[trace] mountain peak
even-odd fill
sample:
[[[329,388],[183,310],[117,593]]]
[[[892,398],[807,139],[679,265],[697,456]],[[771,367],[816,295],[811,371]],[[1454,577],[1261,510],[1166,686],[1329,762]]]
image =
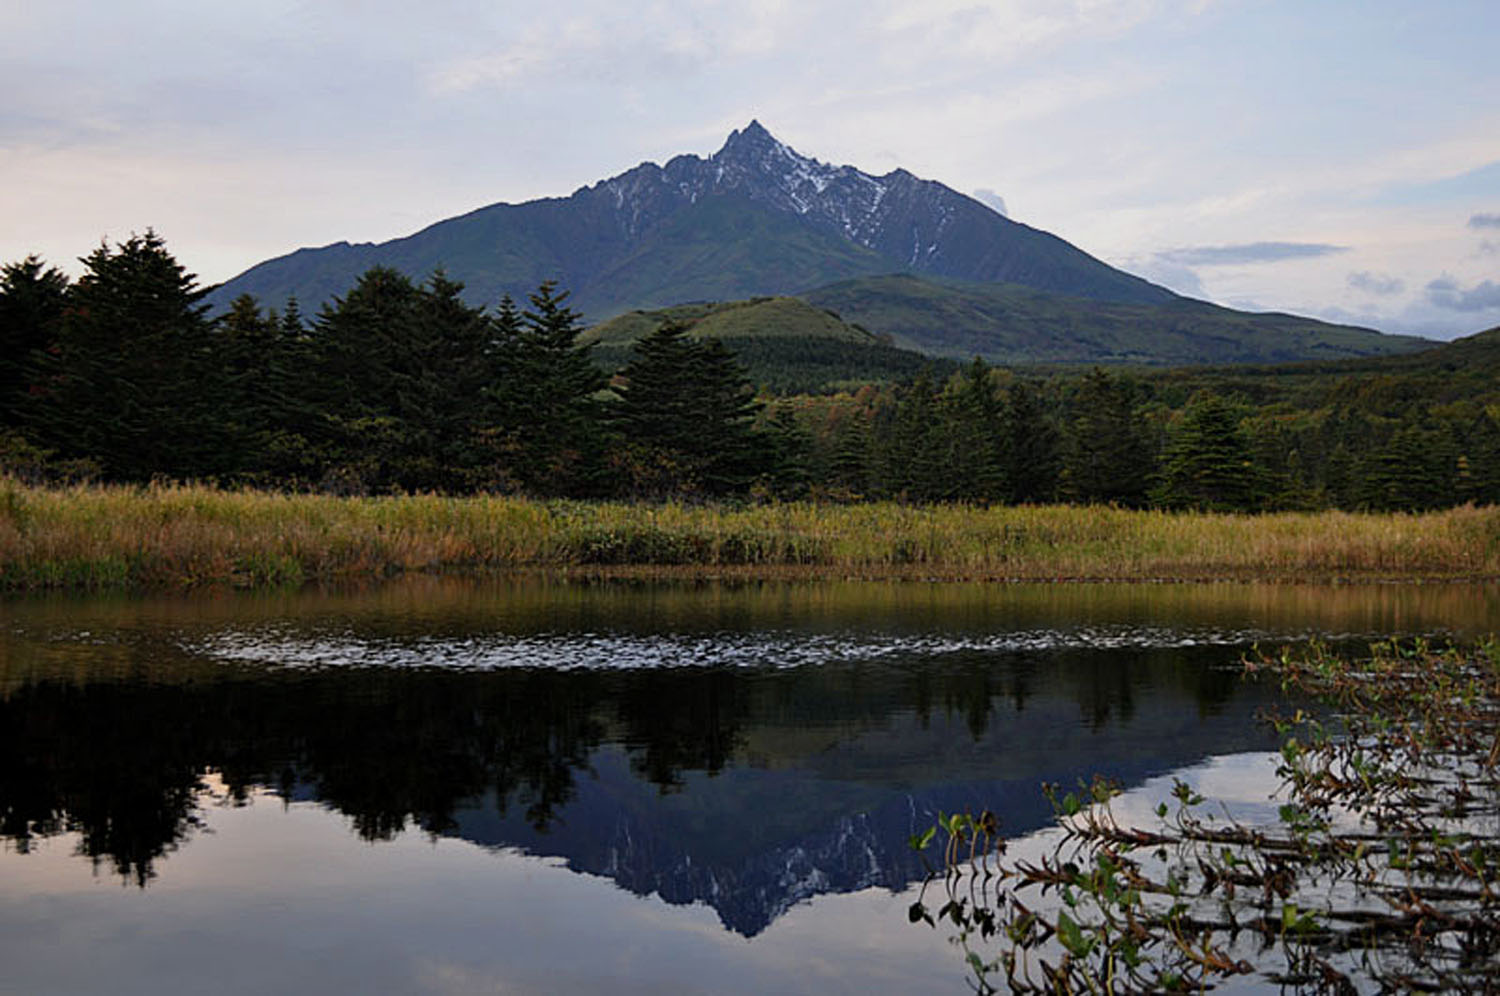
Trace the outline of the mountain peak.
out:
[[[780,144],[762,124],[756,119],[752,119],[743,129],[732,130],[720,152],[742,144],[762,145]]]
[[[732,131],[719,151],[711,158],[718,163],[735,162],[761,165],[782,160],[795,162],[810,161],[799,155],[777,139],[757,120],[752,119],[744,129]]]

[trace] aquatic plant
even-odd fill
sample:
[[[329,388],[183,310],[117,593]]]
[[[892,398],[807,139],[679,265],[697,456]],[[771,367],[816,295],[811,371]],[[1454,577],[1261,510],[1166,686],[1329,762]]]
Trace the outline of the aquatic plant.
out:
[[[1365,660],[1342,659],[1315,645],[1305,654],[1256,655],[1245,662],[1248,674],[1277,678],[1286,689],[1314,695],[1331,707],[1329,714],[1299,710],[1267,717],[1283,735],[1278,768],[1285,798],[1274,825],[1252,825],[1212,813],[1207,800],[1181,779],[1156,809],[1156,824],[1142,828],[1120,822],[1110,806],[1119,788],[1100,778],[1072,793],[1046,787],[1060,827],[1056,846],[1039,860],[1005,861],[1005,845],[982,820],[940,815],[936,828],[911,840],[920,850],[945,834],[940,877],[944,900],[933,917],[924,892],[910,911],[912,922],[951,923],[977,991],[1052,992],[1177,991],[1208,988],[1232,976],[1253,974],[1296,991],[1494,991],[1500,981],[1500,643],[1490,641],[1464,651],[1416,642],[1379,644]],[[975,865],[973,853],[991,848],[996,860]]]

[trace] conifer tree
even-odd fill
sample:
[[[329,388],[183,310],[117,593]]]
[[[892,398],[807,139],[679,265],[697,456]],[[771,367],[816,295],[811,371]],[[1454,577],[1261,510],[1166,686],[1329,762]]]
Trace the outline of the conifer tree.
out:
[[[631,362],[621,371],[622,384],[614,389],[620,401],[611,410],[611,423],[621,437],[635,489],[644,494],[689,493],[721,495],[742,491],[765,469],[764,450],[751,428],[758,408],[743,369],[721,341],[694,341],[683,327],[669,322],[633,345]]]
[[[482,310],[461,301],[462,286],[438,271],[420,288],[396,270],[377,266],[366,272],[349,294],[326,307],[310,337],[316,358],[296,411],[306,414],[328,478],[325,485],[336,488],[458,491],[487,476],[482,431],[494,421],[484,389],[494,381],[492,327]]]
[[[264,313],[252,295],[244,294],[232,301],[228,311],[218,318],[215,357],[223,379],[224,392],[220,398],[220,411],[227,444],[232,452],[231,472],[255,479],[265,476],[267,449],[280,421],[283,407],[278,389],[278,376],[286,360],[282,351],[283,334],[281,320],[273,314]]]
[[[1240,428],[1238,413],[1219,395],[1205,391],[1197,395],[1189,404],[1171,437],[1163,467],[1163,479],[1157,495],[1158,502],[1169,507],[1222,511],[1247,511],[1254,506],[1258,489],[1256,468],[1251,459],[1250,449]]]
[[[1006,495],[1002,414],[1002,403],[993,381],[991,369],[982,358],[976,357],[944,395],[941,407],[939,432],[946,442],[947,484],[939,497],[967,501],[990,502],[1003,499]]]
[[[894,495],[916,502],[937,501],[949,496],[949,471],[946,447],[938,420],[938,397],[930,370],[924,370],[898,398],[889,428],[876,448],[882,459],[886,488]]]
[[[94,458],[111,477],[140,480],[159,474],[182,478],[221,473],[226,449],[218,431],[216,365],[212,362],[209,329],[196,280],[171,256],[160,236],[149,230],[114,247],[105,243],[84,259],[85,272],[70,289],[54,349],[46,357],[37,427],[46,444],[68,456]]]
[[[767,476],[769,488],[775,497],[785,500],[801,498],[807,493],[812,480],[811,465],[812,435],[799,419],[791,403],[783,402],[776,405],[766,423],[762,434],[768,448],[767,457],[769,465]]]
[[[1458,468],[1457,455],[1445,433],[1428,424],[1399,423],[1384,444],[1368,449],[1360,463],[1359,505],[1364,508],[1377,511],[1428,510],[1452,504],[1455,499],[1455,479]]]
[[[856,500],[869,496],[872,490],[870,421],[865,412],[857,410],[848,413],[834,428],[832,452],[829,459],[827,484],[831,494],[843,500]]]
[[[515,475],[525,487],[537,493],[581,496],[598,493],[606,487],[603,458],[605,442],[598,396],[607,385],[607,378],[592,361],[590,347],[576,343],[583,329],[580,315],[566,305],[568,291],[558,291],[555,281],[544,281],[529,298],[530,308],[522,313],[517,367],[512,377],[516,386],[515,399],[529,424],[518,434]]]
[[[697,446],[703,462],[702,479],[707,493],[718,495],[742,492],[760,474],[769,469],[763,441],[753,432],[754,420],[761,407],[744,369],[723,341],[710,339],[698,343],[697,370],[695,377],[701,423]]]
[[[1082,379],[1070,406],[1071,414],[1066,427],[1061,483],[1066,496],[1075,501],[1090,503],[1115,503],[1131,507],[1144,505],[1154,470],[1154,459],[1146,440],[1144,421],[1136,409],[1134,387],[1129,381],[1096,368]]]
[[[1018,504],[1036,504],[1054,500],[1057,490],[1058,462],[1058,432],[1044,405],[1040,388],[1035,381],[1018,380],[1011,384],[1007,393],[1004,411],[1003,453],[1005,478],[1008,485],[1010,502]]]
[[[55,342],[64,309],[69,283],[65,275],[54,267],[48,267],[34,254],[19,262],[7,264],[0,271],[0,426],[19,426],[30,414],[27,400],[34,385],[41,353]]]

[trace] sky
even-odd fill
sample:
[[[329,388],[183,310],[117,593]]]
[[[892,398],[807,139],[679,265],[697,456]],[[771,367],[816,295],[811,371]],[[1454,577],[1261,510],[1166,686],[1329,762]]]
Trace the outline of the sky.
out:
[[[794,0],[555,0],[551,3],[354,0],[94,0],[0,1],[0,263],[35,253],[75,275],[90,250],[152,227],[202,283],[220,282],[271,256],[337,241],[384,241],[488,204],[562,195],[643,162],[712,152],[753,117],[801,154],[879,174],[900,167],[986,201],[1109,262],[1189,295],[1244,309],[1287,311],[1445,340],[1500,324],[1500,4],[1493,0],[1004,0]]]

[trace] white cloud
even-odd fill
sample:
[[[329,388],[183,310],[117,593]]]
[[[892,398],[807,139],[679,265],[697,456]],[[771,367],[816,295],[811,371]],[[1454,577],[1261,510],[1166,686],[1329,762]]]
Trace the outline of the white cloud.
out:
[[[971,196],[1003,216],[1009,217],[1008,209],[1004,198],[994,190],[986,188],[981,188],[973,191]]]

